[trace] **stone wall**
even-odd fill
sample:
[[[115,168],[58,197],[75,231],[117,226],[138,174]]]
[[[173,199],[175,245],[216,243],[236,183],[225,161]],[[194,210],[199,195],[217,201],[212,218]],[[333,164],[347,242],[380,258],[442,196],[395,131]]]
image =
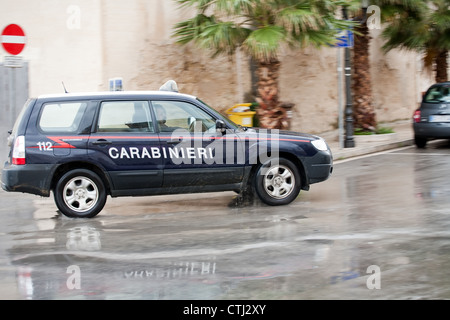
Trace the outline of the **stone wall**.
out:
[[[71,92],[108,90],[108,78],[123,77],[125,90],[157,90],[166,80],[175,79],[181,92],[195,95],[222,112],[239,102],[250,102],[246,97],[251,90],[251,77],[248,57],[243,52],[237,57],[218,57],[211,60],[210,53],[191,46],[179,46],[171,36],[174,24],[191,16],[190,10],[177,8],[175,1],[161,0],[140,0],[120,1],[98,0],[42,0],[38,1],[20,0],[0,0],[0,29],[10,23],[21,24],[27,34],[28,42],[23,54],[24,59],[29,62],[30,74],[29,84],[30,94],[34,96],[45,93],[62,92],[61,80]],[[318,133],[335,129],[338,121],[338,96],[337,49],[331,48],[316,49],[307,48],[297,51],[283,50],[280,54],[281,65],[280,88],[281,101],[296,103],[292,123],[292,130]],[[382,41],[377,30],[372,30],[371,69],[376,110],[379,121],[389,121],[410,118],[420,99],[420,93],[433,83],[433,77],[422,70],[420,58],[417,54],[395,51],[385,54],[381,50]],[[0,60],[5,55],[2,50]]]

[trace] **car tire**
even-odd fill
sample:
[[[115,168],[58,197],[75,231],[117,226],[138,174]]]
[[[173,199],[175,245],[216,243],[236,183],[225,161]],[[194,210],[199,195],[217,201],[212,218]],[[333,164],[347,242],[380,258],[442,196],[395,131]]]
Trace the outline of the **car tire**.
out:
[[[91,218],[97,215],[103,208],[106,202],[107,195],[103,182],[99,176],[90,170],[81,169],[77,169],[65,173],[58,181],[54,190],[54,198],[57,206],[61,213],[68,217],[75,218]]]
[[[414,139],[415,143],[418,149],[419,148],[425,148],[427,143],[427,138],[415,136]]]
[[[292,161],[284,158],[280,158],[278,159],[270,160],[259,167],[254,178],[254,185],[256,193],[262,202],[272,206],[289,204],[296,199],[301,189],[301,179],[298,168],[296,166]]]

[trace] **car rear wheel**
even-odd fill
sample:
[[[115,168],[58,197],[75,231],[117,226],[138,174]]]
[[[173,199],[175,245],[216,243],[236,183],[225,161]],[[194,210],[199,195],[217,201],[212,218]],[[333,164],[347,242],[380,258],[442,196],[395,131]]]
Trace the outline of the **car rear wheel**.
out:
[[[427,138],[416,136],[415,137],[415,143],[418,148],[425,148],[425,147],[427,143]]]
[[[289,160],[282,158],[278,159],[272,160],[260,166],[255,177],[255,189],[258,196],[263,202],[269,205],[283,205],[288,204],[297,198],[301,188],[301,178],[298,170],[294,163]]]
[[[97,174],[89,170],[81,169],[77,169],[65,173],[58,181],[54,193],[55,202],[61,213],[69,217],[76,218],[91,218],[97,215],[103,208],[106,202],[107,194],[103,182]]]

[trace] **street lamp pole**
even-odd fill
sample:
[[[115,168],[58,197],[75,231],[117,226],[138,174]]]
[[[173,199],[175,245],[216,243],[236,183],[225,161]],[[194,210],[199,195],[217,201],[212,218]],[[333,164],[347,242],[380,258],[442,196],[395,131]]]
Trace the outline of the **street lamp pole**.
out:
[[[345,54],[345,72],[346,94],[345,119],[345,133],[344,148],[350,148],[355,147],[355,143],[353,135],[354,131],[353,124],[353,108],[351,88],[351,62],[350,49],[347,45],[344,50]],[[343,19],[348,20],[347,9],[344,5],[343,10]]]

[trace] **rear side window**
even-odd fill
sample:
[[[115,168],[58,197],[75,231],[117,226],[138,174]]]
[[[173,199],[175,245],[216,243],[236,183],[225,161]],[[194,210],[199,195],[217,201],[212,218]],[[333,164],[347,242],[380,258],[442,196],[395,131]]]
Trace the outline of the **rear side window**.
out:
[[[29,108],[33,101],[30,98],[24,105],[21,110],[16,120],[12,130],[12,136],[14,136],[16,135],[19,124],[22,122],[22,119],[27,109]]]
[[[87,102],[64,102],[62,103],[50,103],[44,104],[42,110],[38,125],[41,131],[46,132],[57,132],[74,133],[78,132],[80,125],[82,119],[87,107]]]
[[[429,103],[450,103],[450,85],[443,85],[441,86],[437,86],[429,89],[425,96],[424,101],[424,102]]]

